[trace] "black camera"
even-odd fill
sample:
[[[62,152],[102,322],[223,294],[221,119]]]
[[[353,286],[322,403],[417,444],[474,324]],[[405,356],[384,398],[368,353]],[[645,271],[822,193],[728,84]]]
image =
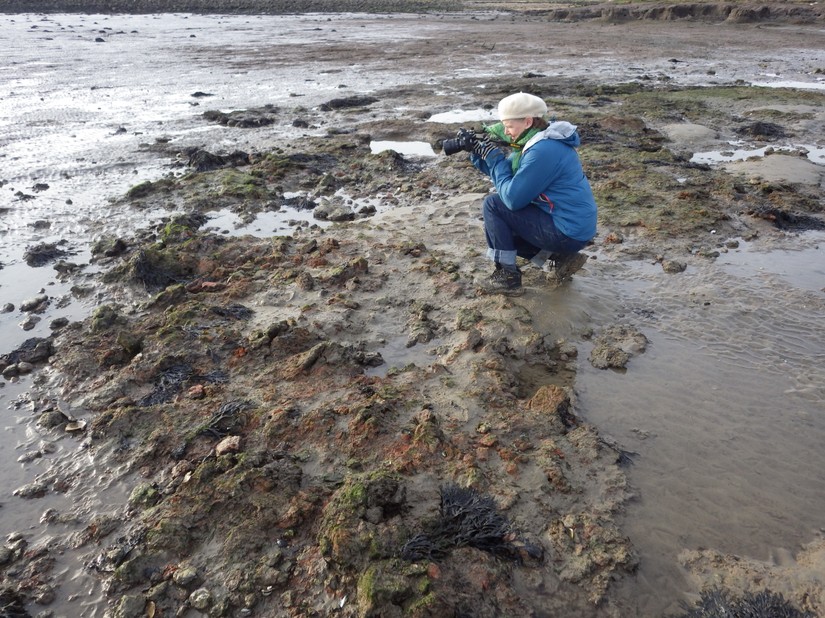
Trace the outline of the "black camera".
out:
[[[443,150],[445,154],[449,156],[462,151],[468,152],[472,152],[474,146],[479,138],[475,132],[465,128],[461,128],[457,133],[456,137],[451,139],[445,139],[443,142]]]

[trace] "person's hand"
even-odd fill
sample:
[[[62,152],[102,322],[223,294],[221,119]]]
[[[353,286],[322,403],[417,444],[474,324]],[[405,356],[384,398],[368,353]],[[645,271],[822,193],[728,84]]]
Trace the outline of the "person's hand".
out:
[[[497,150],[497,146],[490,141],[489,137],[486,136],[481,139],[477,139],[473,145],[473,153],[485,159],[492,153]]]

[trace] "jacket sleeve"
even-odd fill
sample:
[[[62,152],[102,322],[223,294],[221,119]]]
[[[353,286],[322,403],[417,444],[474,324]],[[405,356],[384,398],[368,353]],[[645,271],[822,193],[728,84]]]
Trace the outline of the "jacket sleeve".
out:
[[[551,185],[559,170],[558,162],[540,143],[524,153],[517,172],[513,173],[509,162],[504,158],[487,162],[490,176],[496,189],[505,205],[511,210],[518,210],[527,206]]]
[[[469,157],[472,164],[481,172],[489,176],[491,175],[491,165],[483,158],[473,153],[470,153]],[[498,158],[494,153],[490,158],[492,164],[497,159],[507,160],[500,152]]]

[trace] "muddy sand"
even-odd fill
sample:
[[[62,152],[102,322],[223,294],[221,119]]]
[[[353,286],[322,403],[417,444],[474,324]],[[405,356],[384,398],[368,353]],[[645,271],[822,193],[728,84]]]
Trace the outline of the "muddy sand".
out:
[[[823,230],[822,169],[801,151],[781,152],[722,168],[691,162],[689,153],[717,148],[740,136],[758,147],[786,134],[815,145],[825,129],[822,92],[756,88],[736,82],[674,88],[662,72],[619,84],[606,75],[574,80],[513,70],[480,83],[460,79],[451,68],[503,40],[539,41],[547,16],[515,14],[489,21],[457,16],[430,39],[393,48],[349,48],[354,57],[390,53],[392,63],[431,62],[431,80],[400,89],[326,101],[322,106],[221,111],[204,109],[204,122],[243,127],[292,126],[302,139],[267,142],[250,152],[214,152],[159,140],[155,147],[180,174],[135,186],[120,202],[123,208],[170,210],[163,224],[99,242],[92,253],[102,273],[91,283],[110,298],[89,317],[4,356],[5,376],[33,368],[43,376],[29,403],[44,431],[68,432],[88,461],[50,469],[13,498],[33,500],[94,485],[96,474],[120,479],[125,501],[111,512],[45,512],[42,526],[58,521],[71,531],[30,546],[23,534],[10,536],[0,550],[5,616],[81,614],[82,594],[60,602],[59,555],[82,555],[82,567],[106,584],[97,611],[113,616],[649,616],[610,594],[618,583],[634,578],[640,559],[620,525],[625,506],[635,496],[626,476],[634,455],[601,434],[577,405],[576,372],[581,341],[593,344],[587,362],[606,371],[633,371],[632,359],[646,351],[645,333],[618,315],[614,323],[582,323],[564,336],[541,327],[541,308],[613,262],[644,259],[672,278],[694,263],[709,264],[740,239],[770,243],[802,230]],[[520,89],[545,97],[557,116],[578,124],[584,144],[580,152],[600,205],[600,226],[583,271],[560,283],[544,270],[525,268],[526,293],[516,298],[482,294],[478,283],[488,275],[478,204],[490,187],[461,156],[429,158],[370,149],[374,140],[426,141],[436,150],[455,129],[424,122],[432,113],[494,105],[500,97]],[[680,558],[693,583],[685,601],[718,586],[733,599],[776,592],[787,615],[825,615],[823,544],[816,540],[783,569],[706,549],[690,549]],[[267,212],[311,208],[316,224],[296,223],[292,234],[263,238],[228,236],[209,229],[205,214],[226,207],[249,221]],[[667,24],[642,36],[680,37],[680,61],[700,59],[718,40],[720,26],[688,21],[675,32]],[[785,52],[784,23],[722,31],[758,51],[756,63]],[[602,26],[569,32],[580,48],[604,45]],[[610,38],[628,56],[660,53],[631,36]],[[301,48],[293,61],[312,62],[312,51]],[[802,28],[797,37],[822,36]],[[566,49],[560,32],[553,45]]]

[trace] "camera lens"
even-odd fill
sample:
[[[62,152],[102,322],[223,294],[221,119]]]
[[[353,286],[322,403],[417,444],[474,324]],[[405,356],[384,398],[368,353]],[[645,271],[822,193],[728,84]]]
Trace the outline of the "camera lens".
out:
[[[456,138],[444,140],[443,147],[445,154],[451,155],[461,151],[471,152],[476,139],[474,132],[465,128],[463,128],[458,131]]]
[[[443,150],[446,155],[450,156],[459,152],[463,150],[462,140],[456,139],[448,139],[443,141]]]

